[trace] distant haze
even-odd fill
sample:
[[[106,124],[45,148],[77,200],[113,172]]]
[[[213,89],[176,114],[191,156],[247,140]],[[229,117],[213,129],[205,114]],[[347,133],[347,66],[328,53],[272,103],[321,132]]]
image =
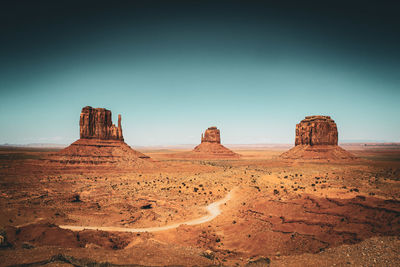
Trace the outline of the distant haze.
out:
[[[13,3],[1,7],[0,52],[0,143],[24,144],[41,143],[68,144],[79,138],[79,115],[82,107],[88,105],[110,109],[113,113],[113,121],[117,124],[117,114],[121,114],[123,134],[128,144],[140,146],[190,144],[199,144],[201,134],[208,126],[217,126],[221,131],[221,141],[225,144],[294,143],[295,124],[308,115],[330,115],[337,123],[340,142],[355,140],[380,140],[390,142],[400,142],[400,26],[398,5],[380,2],[375,4],[342,2],[308,4],[302,1],[294,1],[290,4],[270,4],[254,1],[158,1],[131,2],[128,6],[98,2],[94,5],[68,1]]]

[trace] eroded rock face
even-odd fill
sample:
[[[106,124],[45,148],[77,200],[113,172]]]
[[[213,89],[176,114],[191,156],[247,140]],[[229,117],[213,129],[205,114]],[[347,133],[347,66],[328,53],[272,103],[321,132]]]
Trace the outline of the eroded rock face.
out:
[[[121,124],[121,115],[118,115],[118,127],[112,124],[112,116],[111,111],[104,108],[94,108],[87,106],[82,109],[80,116],[80,139],[89,139],[112,140],[119,140],[123,141],[122,129]]]
[[[336,124],[329,116],[308,116],[298,124],[296,126],[296,130],[295,147],[284,153],[279,157],[286,160],[305,161],[318,161],[323,162],[356,160],[357,158],[349,152],[338,146],[338,132]]]
[[[196,157],[203,157],[208,158],[206,157],[220,158],[218,157],[225,158],[236,158],[240,157],[240,155],[223,146],[221,143],[220,135],[220,131],[217,127],[213,126],[208,128],[205,133],[201,135],[201,143],[193,149],[194,154],[191,155],[196,155]]]
[[[220,144],[221,143],[220,138],[220,130],[213,126],[214,127],[210,127],[205,131],[204,136],[202,133],[201,139],[201,143],[205,142],[212,143],[216,143]]]
[[[310,146],[319,145],[338,145],[338,133],[336,123],[328,116],[321,116],[308,116],[298,124],[296,126],[296,132],[295,145],[312,145]]]
[[[112,120],[111,111],[103,108],[93,108],[88,106],[83,108],[80,117],[80,138],[69,146],[54,154],[50,155],[49,162],[52,163],[88,165],[109,165],[135,167],[146,167],[153,165],[150,158],[140,152],[133,149],[125,143],[122,133],[121,120],[121,115],[118,116],[118,127],[112,124]]]

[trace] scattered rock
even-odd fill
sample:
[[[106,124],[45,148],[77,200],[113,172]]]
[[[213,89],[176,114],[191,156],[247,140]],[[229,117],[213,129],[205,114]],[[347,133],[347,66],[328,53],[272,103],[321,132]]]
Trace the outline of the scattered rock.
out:
[[[267,257],[260,257],[256,259],[247,260],[249,261],[247,262],[246,266],[265,266],[270,264],[271,262],[271,260]]]
[[[141,209],[152,209],[152,204],[149,204],[141,206]]]
[[[80,200],[80,195],[78,194],[74,194],[71,199],[71,202],[75,203],[78,202],[82,202],[81,198]]]
[[[35,248],[35,246],[27,242],[23,242],[25,243],[22,243],[21,247],[25,249],[31,249]]]
[[[366,199],[366,197],[361,195],[357,195],[356,198],[357,199],[362,200],[360,201],[365,201]]]
[[[200,255],[207,258],[211,260],[213,260],[215,258],[215,254],[214,252],[210,250],[207,250],[205,251]]]
[[[4,248],[11,247],[11,245],[8,241],[7,238],[7,234],[5,230],[0,230],[0,248]]]

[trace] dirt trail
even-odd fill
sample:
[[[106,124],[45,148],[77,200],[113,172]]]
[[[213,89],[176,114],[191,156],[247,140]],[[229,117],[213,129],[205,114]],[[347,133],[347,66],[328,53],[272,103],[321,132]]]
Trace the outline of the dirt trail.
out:
[[[152,232],[163,231],[173,229],[178,227],[182,225],[196,225],[211,221],[219,215],[221,214],[220,206],[224,204],[232,198],[233,192],[235,190],[231,190],[224,198],[212,203],[205,207],[209,214],[200,218],[195,219],[187,221],[159,227],[139,228],[134,228],[116,227],[110,226],[112,227],[94,226],[84,226],[62,225],[58,226],[64,229],[68,229],[73,231],[92,230],[110,231],[123,232]]]

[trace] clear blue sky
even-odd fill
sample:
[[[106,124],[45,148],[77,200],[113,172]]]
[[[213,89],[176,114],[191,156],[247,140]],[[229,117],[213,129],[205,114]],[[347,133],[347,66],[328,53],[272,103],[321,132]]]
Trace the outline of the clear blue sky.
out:
[[[249,5],[226,7],[193,6],[176,3],[177,7],[131,6],[127,9],[119,5],[113,9],[99,7],[88,13],[84,6],[79,14],[72,13],[73,7],[60,18],[57,10],[51,6],[39,15],[29,14],[29,6],[19,11],[26,18],[15,25],[11,14],[3,36],[0,67],[0,143],[56,143],[67,144],[79,138],[79,116],[81,108],[87,105],[111,109],[115,123],[118,114],[122,114],[122,123],[125,140],[131,145],[199,144],[201,134],[208,126],[216,126],[221,129],[222,143],[229,144],[269,143],[293,143],[295,124],[308,115],[330,115],[338,125],[340,140],[380,140],[400,142],[400,61],[398,29],[389,27],[391,10],[378,10],[386,20],[368,15],[375,7],[367,7],[366,16],[357,17],[349,10],[344,14],[323,9],[292,9],[281,6],[274,7]]]

